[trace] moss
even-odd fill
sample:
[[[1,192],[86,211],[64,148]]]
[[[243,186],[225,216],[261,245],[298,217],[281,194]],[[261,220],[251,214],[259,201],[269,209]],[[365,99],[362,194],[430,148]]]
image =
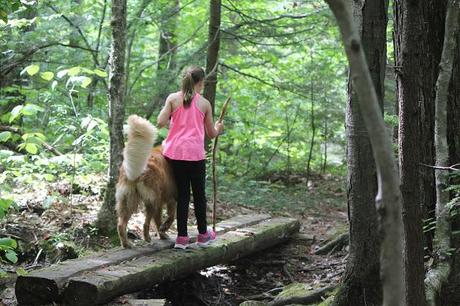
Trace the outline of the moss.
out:
[[[267,303],[259,301],[253,301],[249,300],[251,301],[246,301],[238,305],[241,306],[263,306],[267,305]]]

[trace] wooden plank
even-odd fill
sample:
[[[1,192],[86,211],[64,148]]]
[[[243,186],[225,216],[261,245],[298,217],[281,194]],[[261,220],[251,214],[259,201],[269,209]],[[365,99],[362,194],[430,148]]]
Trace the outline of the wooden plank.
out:
[[[17,299],[20,304],[33,305],[39,305],[61,301],[63,289],[67,283],[70,277],[78,275],[84,272],[95,270],[100,268],[154,253],[172,247],[175,242],[171,239],[166,240],[154,240],[150,245],[128,249],[117,248],[92,255],[62,262],[43,269],[32,272],[25,276],[19,276],[16,282],[15,290]],[[218,223],[217,232],[219,234],[242,227],[253,225],[270,218],[268,214],[258,214],[254,215],[244,215],[235,217]]]
[[[228,232],[218,237],[216,242],[207,248],[192,249],[187,251],[171,249],[167,249],[147,256],[143,256],[136,259],[82,274],[81,276],[71,278],[68,285],[64,291],[64,304],[69,305],[94,305],[107,302],[118,296],[128,293],[137,291],[161,282],[183,277],[192,272],[218,264],[225,263],[264,249],[271,247],[288,239],[293,234],[299,230],[300,225],[297,220],[290,218],[275,218],[251,226]]]

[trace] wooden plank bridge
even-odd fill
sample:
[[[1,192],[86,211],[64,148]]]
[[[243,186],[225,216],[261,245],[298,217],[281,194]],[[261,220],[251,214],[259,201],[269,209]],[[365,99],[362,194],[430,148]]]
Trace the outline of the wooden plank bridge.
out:
[[[157,283],[173,280],[204,268],[238,259],[249,254],[271,247],[288,239],[293,234],[299,230],[300,225],[296,219],[288,218],[272,218],[267,214],[239,216],[217,223],[218,240],[207,248],[192,248],[185,251],[173,249],[174,240],[157,240],[147,246],[130,249],[122,249],[118,248],[102,253],[63,262],[31,273],[25,276],[19,276],[16,283],[16,296],[20,305],[41,305],[56,302],[68,305],[95,305],[107,302],[118,296],[143,289]]]

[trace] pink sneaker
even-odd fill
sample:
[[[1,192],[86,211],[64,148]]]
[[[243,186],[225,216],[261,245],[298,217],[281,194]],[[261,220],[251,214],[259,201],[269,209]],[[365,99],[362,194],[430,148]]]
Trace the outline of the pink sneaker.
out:
[[[212,230],[210,229],[209,228],[205,234],[198,234],[197,239],[197,245],[201,247],[203,247],[208,246],[208,245],[216,240],[216,233]]]
[[[189,245],[189,240],[190,240],[188,236],[177,236],[176,241],[174,247],[174,248],[179,249],[186,249]]]

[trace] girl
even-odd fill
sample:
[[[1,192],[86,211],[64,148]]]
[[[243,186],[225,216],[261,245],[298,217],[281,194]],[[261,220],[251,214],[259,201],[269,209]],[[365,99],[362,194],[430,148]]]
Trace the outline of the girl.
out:
[[[204,136],[205,130],[209,138],[213,138],[223,132],[223,123],[213,123],[212,111],[210,102],[204,98],[200,94],[204,86],[205,71],[198,67],[190,67],[185,72],[182,79],[180,91],[169,95],[158,117],[157,124],[159,128],[165,126],[171,117],[168,135],[163,144],[163,154],[171,163],[175,178],[178,191],[177,216],[177,223],[178,235],[176,239],[175,248],[186,249],[189,245],[189,238],[187,232],[188,211],[190,198],[190,185],[192,188],[195,212],[198,228],[197,244],[204,247],[217,238],[213,230],[207,229],[205,185],[205,171],[206,165],[205,161]]]

